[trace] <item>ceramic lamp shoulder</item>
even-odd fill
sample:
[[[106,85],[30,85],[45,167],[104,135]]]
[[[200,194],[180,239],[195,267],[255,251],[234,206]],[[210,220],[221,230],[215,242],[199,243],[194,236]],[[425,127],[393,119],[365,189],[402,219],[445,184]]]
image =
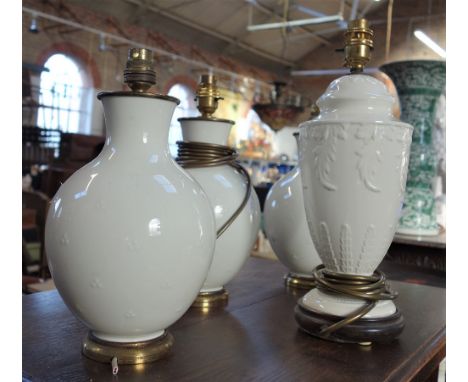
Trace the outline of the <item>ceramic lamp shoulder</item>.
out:
[[[235,169],[228,165],[212,167],[187,169],[188,173],[198,182],[205,192],[209,199],[217,222],[219,228],[236,210],[243,200],[246,192],[247,182],[243,175]],[[252,206],[248,204],[244,210],[250,210]]]

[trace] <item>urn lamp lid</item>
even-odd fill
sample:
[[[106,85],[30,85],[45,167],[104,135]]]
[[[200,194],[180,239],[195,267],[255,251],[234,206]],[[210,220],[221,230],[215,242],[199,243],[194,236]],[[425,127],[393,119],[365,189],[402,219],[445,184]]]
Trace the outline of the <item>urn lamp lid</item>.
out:
[[[343,120],[352,121],[382,121],[395,120],[392,114],[392,108],[395,100],[382,82],[371,76],[362,74],[364,67],[370,60],[373,47],[373,32],[369,27],[367,19],[351,20],[345,33],[345,57],[344,66],[349,67],[351,74],[338,78],[331,83],[316,103],[321,113],[313,121]]]
[[[103,92],[99,93],[97,97],[99,99],[109,96],[134,96],[161,99],[179,104],[180,100],[172,96],[157,94],[153,92],[151,88],[156,84],[156,74],[154,68],[153,52],[151,50],[144,48],[131,48],[128,52],[128,56],[125,70],[124,71],[124,84],[125,82],[132,91],[125,91]]]
[[[217,84],[217,78],[212,74],[202,74],[200,80],[197,90],[195,100],[197,103],[197,107],[201,114],[199,117],[189,117],[179,118],[178,121],[199,120],[208,121],[223,122],[232,124],[236,123],[231,120],[217,118],[213,116],[218,107],[219,101],[225,99],[220,94]]]

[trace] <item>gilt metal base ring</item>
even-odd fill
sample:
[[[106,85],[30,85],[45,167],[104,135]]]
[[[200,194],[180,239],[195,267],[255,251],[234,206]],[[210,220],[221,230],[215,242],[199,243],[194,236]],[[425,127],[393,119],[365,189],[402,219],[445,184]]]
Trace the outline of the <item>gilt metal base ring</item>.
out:
[[[105,341],[98,338],[90,331],[83,341],[82,348],[82,352],[86,357],[99,362],[106,363],[110,363],[115,356],[120,364],[128,364],[126,365],[149,363],[163,358],[169,354],[174,342],[173,336],[169,332],[165,331],[163,335],[151,340],[136,342],[121,343]]]
[[[200,292],[191,307],[198,308],[207,309],[223,307],[227,305],[228,301],[228,293],[224,288],[218,291],[210,292]]]
[[[315,281],[315,280],[312,276],[308,277],[300,276],[290,272],[284,278],[286,287],[289,288],[295,288],[309,290],[315,287],[316,286]]]

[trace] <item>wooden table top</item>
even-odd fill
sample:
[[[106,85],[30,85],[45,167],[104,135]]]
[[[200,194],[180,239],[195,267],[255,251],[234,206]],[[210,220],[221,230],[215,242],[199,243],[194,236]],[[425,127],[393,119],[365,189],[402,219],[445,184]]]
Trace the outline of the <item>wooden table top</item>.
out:
[[[110,365],[96,363],[83,357],[80,352],[81,341],[87,330],[68,310],[56,291],[38,293],[23,297],[23,378],[35,381],[220,381],[361,381],[392,381],[423,380],[431,374],[445,355],[445,289],[392,281],[393,287],[401,293],[396,302],[406,318],[406,326],[400,338],[390,344],[366,347],[350,344],[339,344],[317,339],[299,331],[294,319],[293,310],[299,295],[285,291],[282,278],[286,270],[278,261],[250,258],[240,273],[227,287],[230,293],[230,302],[227,308],[207,314],[191,309],[169,329],[175,338],[172,356],[167,359],[141,366],[121,366],[117,377],[112,376]]]

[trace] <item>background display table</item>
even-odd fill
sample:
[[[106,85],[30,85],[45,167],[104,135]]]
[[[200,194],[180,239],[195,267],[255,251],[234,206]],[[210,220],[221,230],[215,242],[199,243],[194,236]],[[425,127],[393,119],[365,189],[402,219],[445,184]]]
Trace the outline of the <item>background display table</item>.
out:
[[[446,269],[446,234],[444,229],[438,236],[413,236],[396,234],[386,256],[386,259],[401,264],[415,265],[421,268],[429,269],[440,273],[444,273]]]
[[[391,285],[401,294],[396,302],[406,319],[406,326],[399,340],[390,344],[367,347],[334,343],[314,338],[298,330],[294,317],[294,307],[297,300],[304,292],[289,292],[283,287],[282,277],[288,271],[279,262],[251,257],[240,273],[228,286],[230,299],[227,309],[206,313],[190,309],[170,330],[175,339],[173,353],[167,359],[151,364],[135,366],[121,366],[117,377],[112,376],[110,365],[96,363],[85,358],[80,352],[81,341],[88,331],[68,310],[56,291],[38,293],[23,297],[23,381],[181,381],[307,381],[421,381],[436,378],[438,365],[445,355],[445,289],[394,281]]]

